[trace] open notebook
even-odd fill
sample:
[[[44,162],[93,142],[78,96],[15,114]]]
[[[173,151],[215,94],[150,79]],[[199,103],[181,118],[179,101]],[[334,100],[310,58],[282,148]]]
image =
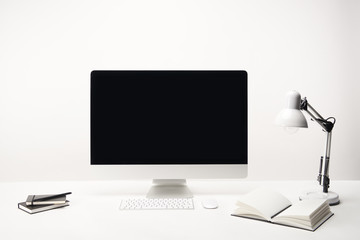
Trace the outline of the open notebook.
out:
[[[292,204],[289,200],[279,193],[264,189],[257,189],[241,197],[236,204],[237,207],[231,216],[235,216],[253,219],[299,228],[307,230],[314,231],[333,215],[326,199],[312,199],[300,201],[294,204]]]

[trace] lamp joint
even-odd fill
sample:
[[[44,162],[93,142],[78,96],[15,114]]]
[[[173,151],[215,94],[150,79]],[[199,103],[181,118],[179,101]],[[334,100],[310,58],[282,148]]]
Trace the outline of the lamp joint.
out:
[[[308,102],[306,97],[305,96],[302,100],[301,98],[300,105],[300,110],[304,110],[307,111]]]

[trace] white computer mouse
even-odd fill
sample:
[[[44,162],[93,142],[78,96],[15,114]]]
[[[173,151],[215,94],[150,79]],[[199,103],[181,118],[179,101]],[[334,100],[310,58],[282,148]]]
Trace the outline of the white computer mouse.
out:
[[[202,206],[206,209],[214,209],[218,208],[218,204],[216,200],[214,199],[203,199],[202,202]]]

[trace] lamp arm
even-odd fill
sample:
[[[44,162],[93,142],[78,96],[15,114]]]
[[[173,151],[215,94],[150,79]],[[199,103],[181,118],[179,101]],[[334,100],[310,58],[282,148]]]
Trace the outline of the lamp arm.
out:
[[[321,156],[319,174],[317,179],[319,183],[319,184],[323,186],[323,191],[324,193],[328,193],[328,189],[330,184],[329,171],[330,150],[331,146],[332,129],[333,129],[335,122],[335,118],[330,117],[332,118],[325,119],[309,104],[306,98],[302,99],[301,100],[300,105],[300,109],[306,112],[311,116],[312,120],[313,120],[319,124],[327,134],[327,140],[326,140],[324,156]],[[333,118],[333,122],[328,120]]]
[[[311,116],[311,119],[318,123],[323,129],[323,130],[327,132],[331,132],[334,126],[335,122],[336,121],[332,122],[328,120],[331,118],[325,119],[308,103],[306,97],[302,99],[301,98],[300,106],[300,110],[302,110],[306,112]],[[334,119],[333,117],[332,119]]]
[[[320,185],[323,186],[323,192],[326,193],[328,192],[329,184],[330,186],[329,169],[330,154],[331,142],[332,132],[327,132],[327,138],[325,147],[325,151],[324,156],[321,156],[320,163],[319,174],[317,179]]]

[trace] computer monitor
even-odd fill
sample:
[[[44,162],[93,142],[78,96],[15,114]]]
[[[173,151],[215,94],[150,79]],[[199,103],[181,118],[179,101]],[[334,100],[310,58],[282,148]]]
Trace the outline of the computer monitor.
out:
[[[248,153],[248,119],[247,72],[238,70],[205,71],[183,70],[164,71],[154,70],[133,70],[129,71],[91,71],[91,165],[106,165],[110,167],[119,167],[119,178],[134,179],[155,179],[155,185],[148,194],[149,197],[157,197],[162,194],[171,195],[192,196],[182,179],[218,179],[243,178],[247,176]]]

